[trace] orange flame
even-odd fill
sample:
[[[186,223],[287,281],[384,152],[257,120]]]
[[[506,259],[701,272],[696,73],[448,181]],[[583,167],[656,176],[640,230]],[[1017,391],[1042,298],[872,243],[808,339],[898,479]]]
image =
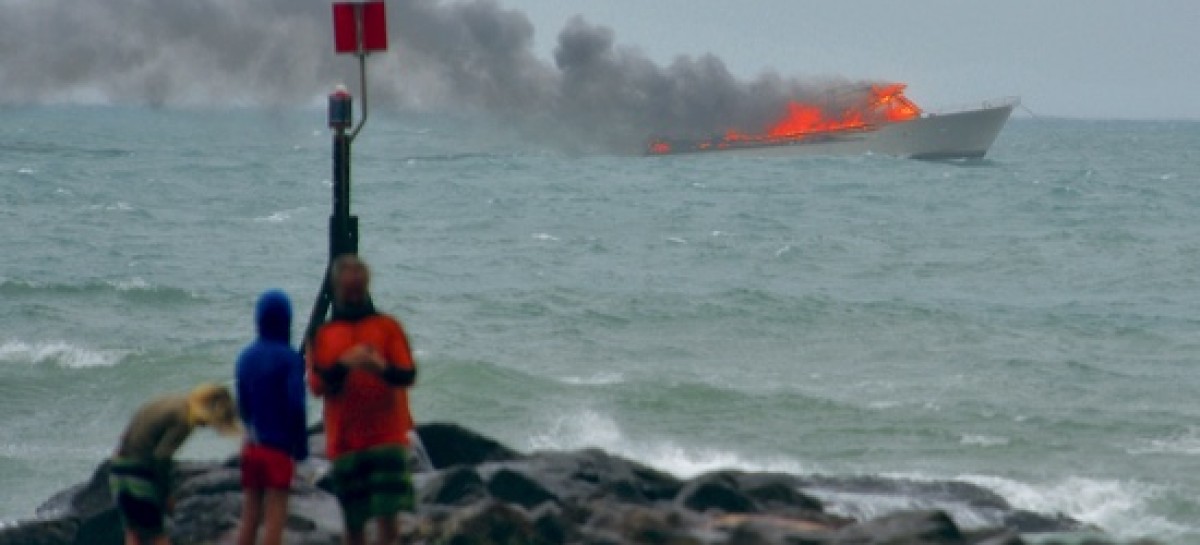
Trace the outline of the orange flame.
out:
[[[922,109],[904,95],[905,84],[871,85],[866,103],[849,107],[837,116],[827,116],[826,112],[818,106],[790,100],[785,115],[762,134],[750,135],[731,128],[724,136],[691,144],[692,151],[705,151],[713,148],[726,149],[732,144],[775,144],[801,140],[820,134],[853,131],[871,131],[881,124],[905,121],[920,117]],[[649,152],[655,155],[665,155],[673,152],[677,146],[665,140],[658,139],[651,142]]]

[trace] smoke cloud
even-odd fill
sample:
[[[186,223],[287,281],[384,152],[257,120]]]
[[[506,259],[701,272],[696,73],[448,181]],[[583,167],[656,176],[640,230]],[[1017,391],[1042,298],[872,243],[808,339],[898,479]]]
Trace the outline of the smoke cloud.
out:
[[[388,3],[391,50],[372,57],[372,104],[431,110],[476,111],[541,129],[555,128],[555,139],[570,134],[580,143],[616,151],[638,151],[650,135],[707,136],[733,128],[756,133],[782,113],[788,100],[804,100],[834,112],[865,98],[866,86],[835,80],[803,80],[767,73],[749,81],[736,78],[716,56],[681,57],[663,67],[633,48],[618,46],[613,31],[575,18],[560,32],[552,61],[534,54],[534,28],[526,16],[489,0],[395,0]],[[0,104],[75,102],[151,104],[156,106],[229,104],[278,106],[311,103],[339,82],[354,81],[354,63],[333,57],[329,2],[325,0],[191,0],[176,2],[145,0],[0,0]]]

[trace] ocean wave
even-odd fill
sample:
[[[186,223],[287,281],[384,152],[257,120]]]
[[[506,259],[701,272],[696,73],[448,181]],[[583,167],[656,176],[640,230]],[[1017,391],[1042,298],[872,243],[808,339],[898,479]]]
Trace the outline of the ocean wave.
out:
[[[190,300],[201,299],[200,294],[187,290],[154,284],[141,277],[135,276],[126,278],[90,281],[77,284],[55,283],[48,283],[28,280],[0,278],[0,295],[12,296],[57,294],[70,295],[80,295],[113,293],[135,298],[142,297],[150,297],[156,302],[176,300]]]
[[[560,378],[560,381],[565,384],[577,386],[602,386],[618,384],[624,382],[624,374],[617,372],[600,372],[586,376],[572,376]]]
[[[961,475],[955,479],[995,491],[1017,508],[1047,514],[1062,513],[1086,523],[1092,524],[1120,538],[1127,539],[1148,537],[1169,538],[1200,532],[1200,527],[1189,527],[1150,512],[1151,503],[1163,495],[1163,487],[1132,481],[1096,479],[1073,476],[1045,484],[1030,484],[1007,478],[985,475]]]
[[[132,353],[126,350],[98,349],[77,346],[64,341],[51,341],[29,342],[17,340],[11,340],[0,343],[0,363],[32,364],[53,364],[66,368],[76,368],[111,367],[120,363]]]
[[[97,211],[113,211],[126,212],[133,211],[134,207],[126,201],[118,201],[114,203],[100,204],[93,204],[84,206],[84,210]]]
[[[1164,438],[1147,439],[1132,447],[1125,450],[1131,455],[1156,454],[1200,455],[1200,429],[1191,428],[1185,432]]]
[[[253,221],[261,223],[282,223],[288,221],[296,214],[304,211],[307,207],[299,207],[291,209],[276,211],[268,215],[253,218]]]
[[[944,476],[901,474],[882,474],[886,478],[925,482],[959,481],[993,491],[1016,508],[1051,516],[1063,514],[1095,526],[1121,538],[1194,536],[1200,530],[1152,513],[1152,505],[1164,492],[1161,487],[1138,482],[1072,477],[1044,484],[1031,484],[1008,478],[979,474]],[[749,471],[782,472],[799,475],[823,474],[819,467],[787,456],[749,455],[735,450],[689,445],[665,439],[637,439],[629,437],[612,417],[596,410],[581,410],[560,416],[542,432],[529,437],[526,446],[531,449],[564,450],[597,447],[685,477],[731,468]],[[828,502],[831,511],[845,515],[876,517],[900,510],[928,508],[946,509],[964,527],[980,527],[997,523],[996,513],[967,503],[893,494],[854,493],[815,489],[808,491]],[[964,436],[964,442],[988,444],[1007,444],[997,437]]]
[[[963,434],[960,439],[960,444],[968,446],[989,447],[1006,446],[1012,441],[1007,437],[983,435],[971,434]]]
[[[748,457],[732,451],[710,447],[696,447],[662,439],[640,441],[629,438],[612,417],[593,410],[584,410],[560,416],[546,431],[531,436],[528,440],[528,447],[535,450],[568,450],[597,447],[644,463],[682,477],[690,477],[717,470],[733,468],[801,474],[811,472],[812,468],[786,457]]]

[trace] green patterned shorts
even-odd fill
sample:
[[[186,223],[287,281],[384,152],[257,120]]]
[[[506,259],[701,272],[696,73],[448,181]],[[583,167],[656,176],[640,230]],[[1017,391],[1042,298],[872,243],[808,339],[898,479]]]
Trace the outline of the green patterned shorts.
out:
[[[109,471],[109,484],[124,527],[141,535],[149,537],[160,535],[164,532],[164,514],[170,489],[171,462],[137,460],[117,457],[112,460]]]
[[[414,490],[409,469],[406,449],[398,445],[385,445],[342,455],[334,461],[331,473],[334,489],[341,505],[347,530],[361,529],[372,518],[393,516],[403,511],[412,511],[414,507]]]

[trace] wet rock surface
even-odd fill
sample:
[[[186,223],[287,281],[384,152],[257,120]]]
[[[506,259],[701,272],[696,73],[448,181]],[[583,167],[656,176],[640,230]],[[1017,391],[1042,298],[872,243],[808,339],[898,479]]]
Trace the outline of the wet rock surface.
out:
[[[1023,542],[1021,533],[1061,534],[1065,543],[1086,527],[1064,516],[1048,516],[1015,509],[994,492],[962,482],[923,482],[873,477],[806,477],[782,474],[721,471],[686,480],[599,450],[521,453],[479,434],[452,424],[429,424],[417,430],[434,469],[413,476],[418,490],[418,510],[402,517],[406,543],[469,545],[514,544],[796,545],[945,544],[1011,545]],[[37,509],[35,519],[0,529],[0,545],[114,545],[122,542],[120,523],[108,492],[107,463],[102,463],[88,481],[56,494]],[[170,535],[175,544],[232,543],[242,505],[237,460],[222,462],[182,462],[176,469],[175,510],[170,519]],[[342,528],[337,502],[318,479],[315,484],[295,481],[285,542],[300,545],[339,544]]]

